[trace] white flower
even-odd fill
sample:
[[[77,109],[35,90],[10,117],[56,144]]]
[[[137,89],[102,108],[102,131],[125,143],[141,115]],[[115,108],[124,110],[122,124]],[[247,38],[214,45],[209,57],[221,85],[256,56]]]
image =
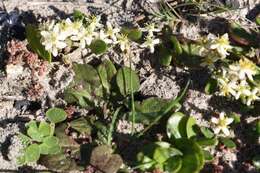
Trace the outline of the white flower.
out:
[[[118,34],[117,40],[118,39],[117,43],[120,45],[120,49],[123,51],[129,50],[130,49],[130,45],[129,40],[127,36],[128,35],[122,34]]]
[[[117,40],[116,34],[120,32],[120,29],[118,28],[113,28],[110,22],[107,22],[106,25],[107,26],[106,33],[115,43]]]
[[[145,40],[145,42],[139,47],[145,48],[149,48],[151,53],[154,53],[155,48],[154,50],[155,45],[159,44],[160,42],[160,40],[158,39],[156,39],[152,36],[150,36],[148,35]]]
[[[81,28],[83,24],[82,21],[76,21],[72,22],[68,17],[65,21],[65,22],[62,23],[61,31],[64,32],[64,35],[65,33],[68,37],[72,35],[77,35]]]
[[[75,41],[79,41],[80,42],[80,46],[82,49],[86,47],[86,45],[90,45],[94,38],[94,34],[95,34],[90,27],[85,28],[83,27],[82,27],[77,35],[73,36],[71,36],[71,40]]]
[[[107,34],[102,30],[99,31],[99,32],[95,34],[96,38],[100,39],[101,40],[108,44],[114,43],[113,42],[113,40],[109,39]]]
[[[255,64],[249,60],[245,58],[243,58],[238,61],[240,62],[229,66],[230,70],[234,71],[232,72],[239,75],[237,76],[242,80],[246,79],[246,75],[252,82],[253,80],[253,76],[257,74],[257,69]]]
[[[234,96],[235,96],[235,99],[239,99],[240,97],[249,96],[251,92],[250,91],[250,87],[246,81],[244,80],[240,82],[238,86],[237,84],[235,87],[236,93]]]
[[[229,96],[231,93],[234,97],[236,94],[236,90],[235,92],[236,85],[236,81],[230,81],[227,75],[229,75],[226,69],[224,67],[222,70],[222,76],[217,78],[218,83],[220,90],[220,95],[225,96]]]
[[[215,134],[220,134],[218,133],[223,132],[225,136],[229,136],[230,134],[229,127],[228,125],[232,123],[234,119],[232,118],[225,117],[225,113],[223,112],[221,112],[219,116],[219,119],[218,119],[214,117],[211,118],[211,122],[216,125],[215,126],[213,129],[213,130]]]
[[[155,24],[153,23],[148,23],[150,24],[146,24],[145,28],[142,29],[142,31],[144,31],[148,32],[148,36],[153,36],[153,33],[156,32],[160,32],[160,29],[155,28]]]
[[[213,50],[218,50],[216,51],[220,54],[221,58],[225,58],[225,57],[230,54],[227,51],[233,48],[231,47],[233,46],[230,46],[228,35],[227,33],[223,35],[219,38],[219,37],[210,41],[209,46],[209,48]]]
[[[60,34],[60,25],[58,24],[56,24],[51,31],[41,31],[42,39],[42,43],[45,47],[46,50],[52,52],[52,53],[55,58],[58,54],[58,51],[66,47],[68,45],[65,43],[65,39],[66,37],[64,35]]]
[[[96,16],[92,15],[93,16],[90,16],[89,20],[88,18],[89,26],[90,30],[93,31],[97,28],[99,28],[103,25],[100,23],[101,17],[100,16]]]
[[[260,97],[256,95],[259,93],[259,89],[258,88],[254,88],[253,91],[251,91],[247,98],[247,102],[246,103],[249,107],[253,101],[260,100]]]

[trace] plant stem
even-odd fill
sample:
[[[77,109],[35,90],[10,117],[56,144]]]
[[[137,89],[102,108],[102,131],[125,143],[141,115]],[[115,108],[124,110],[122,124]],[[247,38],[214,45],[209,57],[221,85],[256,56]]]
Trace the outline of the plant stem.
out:
[[[110,146],[112,146],[112,137],[114,129],[115,123],[116,120],[119,112],[121,108],[120,106],[119,108],[117,108],[113,115],[111,124],[110,125],[108,136],[107,140],[107,144]]]
[[[130,51],[128,51],[128,53],[127,53],[129,58],[130,64],[130,82],[131,98],[131,107],[132,123],[132,127],[131,134],[133,135],[135,131],[134,127],[135,125],[135,112],[134,97],[133,90],[132,75],[132,57],[130,53]]]

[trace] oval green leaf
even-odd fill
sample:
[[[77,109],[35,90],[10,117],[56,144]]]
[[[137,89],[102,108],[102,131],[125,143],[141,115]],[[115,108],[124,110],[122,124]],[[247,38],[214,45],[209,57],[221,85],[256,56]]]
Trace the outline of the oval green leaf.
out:
[[[46,115],[50,122],[55,123],[55,124],[63,121],[67,118],[67,114],[63,109],[57,108],[53,108],[49,109],[46,113]]]
[[[40,156],[40,150],[39,145],[35,144],[31,144],[30,146],[25,149],[25,158],[26,162],[35,162],[39,160]]]
[[[132,79],[132,92],[135,92],[139,90],[140,85],[139,78],[135,71],[134,71],[127,67],[122,67],[117,73],[116,79],[117,85],[121,94],[125,96],[131,93],[131,77]]]
[[[91,52],[98,55],[101,54],[105,53],[107,49],[107,44],[102,40],[98,39],[93,41],[92,42],[90,46]]]

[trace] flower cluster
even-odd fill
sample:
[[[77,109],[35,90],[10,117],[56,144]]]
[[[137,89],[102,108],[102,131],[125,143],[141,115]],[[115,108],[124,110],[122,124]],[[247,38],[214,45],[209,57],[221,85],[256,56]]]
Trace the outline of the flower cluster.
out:
[[[142,30],[148,33],[145,39],[145,42],[140,46],[143,48],[147,48],[147,47],[149,48],[151,53],[154,53],[154,49],[155,45],[159,44],[160,42],[160,40],[155,38],[154,33],[155,32],[160,32],[160,30],[156,28],[155,29],[155,25],[151,23],[152,24],[147,24],[145,28],[143,29]]]
[[[79,47],[83,49],[90,45],[92,41],[98,39],[103,41],[107,44],[112,45],[119,45],[121,50],[124,51],[128,50],[130,47],[130,41],[126,35],[120,32],[121,29],[112,26],[108,21],[105,26],[100,23],[101,18],[97,16],[91,16],[88,18],[86,18],[87,23],[82,20],[71,21],[69,18],[61,21],[57,23],[51,22],[53,23],[47,23],[42,27],[41,32],[42,37],[41,41],[47,51],[51,52],[55,58],[61,50],[67,47],[75,46]],[[144,31],[149,32],[144,42],[141,47],[150,49],[153,54],[154,50],[154,46],[159,43],[159,39],[155,39],[153,32],[158,32],[161,30],[154,28],[156,27],[152,24],[146,26]]]
[[[216,76],[220,90],[220,95],[225,96],[232,96],[236,99],[241,99],[243,103],[247,104],[249,106],[255,101],[260,99],[260,91],[259,84],[258,86],[255,80],[254,82],[254,76],[258,74],[259,74],[259,67],[257,67],[254,63],[249,60],[245,58],[243,58],[239,60],[239,61],[232,64],[227,67],[222,67],[220,75]]]
[[[232,47],[230,44],[228,34],[226,33],[220,37],[216,37],[210,34],[208,36],[206,40],[204,40],[204,44],[201,49],[200,52],[201,56],[205,57],[204,62],[201,63],[201,66],[204,67],[209,67],[210,69],[214,68],[214,63],[219,60],[221,59],[225,59],[229,54],[228,51],[232,49]]]

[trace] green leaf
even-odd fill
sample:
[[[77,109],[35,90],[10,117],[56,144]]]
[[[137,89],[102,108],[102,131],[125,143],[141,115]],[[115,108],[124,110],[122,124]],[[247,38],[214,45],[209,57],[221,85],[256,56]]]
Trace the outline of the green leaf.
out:
[[[167,160],[164,164],[164,171],[166,171],[170,173],[178,173],[182,166],[182,161],[181,157],[177,156],[178,157],[174,156],[176,157],[172,157]]]
[[[209,151],[205,150],[203,150],[205,160],[208,161],[212,161],[214,158]]]
[[[216,146],[218,144],[218,140],[215,136],[215,138],[202,138],[196,139],[196,141],[199,145],[203,147],[212,146]]]
[[[122,67],[117,73],[116,79],[117,85],[121,94],[124,96],[125,96],[131,93],[131,77],[132,79],[132,86],[133,92],[135,92],[139,90],[140,85],[139,78],[135,71],[134,71],[127,67]]]
[[[40,153],[45,155],[50,154],[49,152],[49,148],[50,148],[47,144],[43,143],[39,145]]]
[[[43,121],[41,123],[40,121],[39,130],[39,134],[40,132],[43,137],[51,135],[51,128],[50,124],[46,123],[48,122]]]
[[[27,146],[32,142],[31,138],[30,138],[27,136],[21,133],[19,133],[18,136],[21,141],[23,145]]]
[[[111,84],[110,84],[112,79],[115,75],[117,71],[116,70],[115,66],[114,65],[111,61],[107,60],[106,60],[102,62],[103,63],[99,65],[97,69],[101,82],[104,88],[106,89],[107,93],[110,93]]]
[[[56,170],[58,172],[78,171],[83,169],[82,168],[78,166],[74,159],[72,159],[68,157],[66,157],[64,153],[58,153],[60,154],[52,155],[45,155],[41,157],[40,163],[46,167],[52,170]]]
[[[73,13],[73,19],[76,20],[82,20],[87,16],[85,14],[78,10],[74,10]]]
[[[46,115],[50,122],[51,121],[52,123],[56,123],[55,124],[63,121],[66,120],[67,116],[67,114],[63,109],[57,108],[50,108],[46,113]]]
[[[153,158],[156,162],[161,164],[165,162],[165,161],[171,157],[170,152],[169,153],[170,146],[166,147],[165,147],[159,146],[161,147],[157,147],[154,152]]]
[[[200,55],[201,46],[197,44],[191,43],[186,43],[180,46],[182,46],[182,54],[175,57],[176,61],[176,63],[195,69],[200,69],[201,67],[200,65],[202,61],[202,57]]]
[[[121,31],[123,34],[127,35],[130,40],[135,41],[139,41],[137,40],[141,39],[142,35],[142,31],[140,29],[136,28],[129,28],[123,27]]]
[[[180,43],[175,36],[171,36],[170,39],[171,42],[173,46],[173,51],[175,55],[179,55],[182,54],[182,48]]]
[[[248,46],[259,46],[259,42],[257,37],[257,33],[251,32],[251,33],[246,30],[243,28],[237,23],[234,22],[230,24],[229,31],[229,35],[233,40],[241,45]]]
[[[140,162],[138,166],[138,168],[144,171],[149,169],[153,168],[153,167],[156,163],[157,162],[152,159],[144,155],[144,153],[140,152],[137,154],[137,161]]]
[[[78,103],[80,106],[85,107],[92,108],[95,102],[99,101],[103,96],[103,87],[101,83],[99,75],[96,69],[91,66],[92,65],[84,64],[73,64],[73,69],[75,73],[75,75],[74,80],[66,90],[65,93],[65,100],[69,103]]]
[[[237,124],[241,122],[240,115],[234,112],[232,112],[230,116],[234,119],[234,123]]]
[[[168,119],[167,124],[167,134],[169,138],[173,137],[177,139],[182,138],[182,136],[180,130],[180,123],[183,118],[185,115],[180,112],[177,112],[175,113]]]
[[[40,156],[40,152],[39,145],[35,144],[31,144],[30,146],[25,149],[25,158],[26,162],[35,162],[39,160]]]
[[[260,155],[258,155],[254,157],[253,160],[252,159],[253,164],[257,170],[260,170]]]
[[[258,120],[256,124],[256,131],[257,135],[260,135],[260,121]]]
[[[18,165],[22,165],[26,164],[25,156],[23,154],[21,157],[20,155],[17,159],[17,163]]]
[[[186,126],[186,133],[188,138],[190,138],[194,136],[196,136],[196,134],[193,128],[196,123],[196,120],[192,117],[190,116],[187,121]]]
[[[188,139],[179,139],[174,142],[174,143],[179,150],[183,153],[182,160],[182,165],[183,165],[179,171],[177,172],[180,173],[199,173],[199,171],[203,168],[204,164],[204,156],[203,152],[201,148],[195,141]]]
[[[53,61],[52,60],[52,57],[50,52],[46,51],[44,46],[42,45],[40,39],[41,41],[41,36],[39,31],[36,27],[31,25],[27,25],[26,28],[26,35],[29,45],[30,48],[41,57],[49,62]]]
[[[170,144],[166,142],[157,142],[155,143],[157,146],[153,152],[153,158],[157,163],[162,164],[171,157],[175,156],[182,155],[182,152],[175,148],[172,148]]]
[[[49,136],[43,139],[43,143],[47,144],[46,145],[50,146],[50,147],[58,144],[59,143],[59,139],[57,137],[53,136]]]
[[[39,132],[36,121],[31,121],[27,124],[25,125],[28,127],[27,131],[27,135],[31,137],[34,141],[41,142],[43,138],[42,134]]]
[[[205,93],[209,95],[209,94],[213,94],[216,90],[217,92],[217,80],[210,78],[207,83],[205,87]]]
[[[105,53],[107,49],[107,44],[102,40],[98,39],[93,41],[92,42],[90,46],[91,52],[98,55]]]
[[[90,126],[88,121],[83,117],[81,117],[77,119],[72,121],[69,123],[71,128],[74,129],[82,134],[89,135],[91,135],[91,130],[92,130],[91,126]]]
[[[171,51],[162,44],[160,44],[159,48],[159,52],[160,64],[164,66],[169,66],[171,63],[172,59],[172,55]]]
[[[161,113],[171,100],[167,100],[160,98],[155,97],[151,97],[147,99],[146,99],[141,102],[135,102],[136,116],[136,122],[142,123],[146,125],[149,125],[153,120],[159,116],[160,116],[164,115]],[[181,106],[178,104],[174,105],[176,106],[170,111],[176,111]],[[132,118],[131,116],[130,119]],[[174,98],[173,100],[175,100]]]
[[[257,25],[260,25],[260,16],[258,15],[255,20]]]
[[[49,136],[49,137],[44,138],[43,143],[39,145],[40,149],[40,153],[43,154],[56,154],[60,152],[61,151],[61,147],[59,145],[58,138],[53,136]]]
[[[123,162],[122,158],[118,155],[116,154],[112,154],[113,151],[109,146],[103,145],[95,148],[94,149],[91,154],[90,163],[97,168],[105,173],[115,173],[119,170],[123,163]]]
[[[214,136],[214,134],[209,128],[205,127],[200,127],[200,130],[205,137],[208,138],[213,138]]]
[[[236,148],[236,145],[231,139],[227,138],[220,138],[221,142],[228,148]]]

